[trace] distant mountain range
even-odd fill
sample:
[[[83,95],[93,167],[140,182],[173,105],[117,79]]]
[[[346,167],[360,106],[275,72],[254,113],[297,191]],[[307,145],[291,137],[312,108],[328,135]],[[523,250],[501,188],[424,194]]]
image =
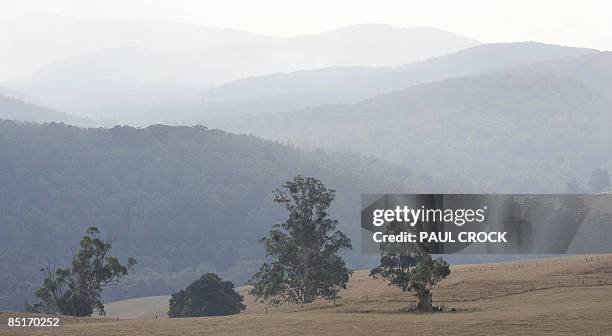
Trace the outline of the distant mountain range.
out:
[[[30,76],[17,81],[9,82],[11,86],[43,101],[48,105],[68,112],[85,115],[106,117],[120,115],[131,110],[159,106],[161,100],[192,95],[209,87],[251,76],[335,66],[395,66],[446,54],[479,44],[475,40],[433,28],[400,28],[379,24],[366,24],[336,29],[318,34],[240,43],[230,43],[185,51],[163,51],[145,48],[140,44],[122,45],[88,51],[62,59],[41,68]]]
[[[142,126],[153,124],[189,125],[202,124],[238,133],[246,133],[312,148],[359,152],[446,178],[461,180],[479,169],[482,178],[470,185],[461,185],[460,189],[482,191],[560,191],[569,178],[581,178],[591,167],[612,165],[603,154],[609,138],[602,127],[607,125],[612,93],[612,53],[531,42],[476,45],[440,56],[398,66],[370,66],[381,60],[378,54],[365,52],[366,46],[374,42],[392,49],[399,39],[417,40],[429,35],[433,51],[441,45],[451,49],[477,42],[441,31],[426,28],[398,29],[383,25],[359,25],[313,35],[253,43],[218,46],[199,51],[169,53],[131,47],[100,50],[77,56],[46,67],[22,84],[26,95],[48,102],[35,92],[44,92],[55,99],[68,99],[66,106],[85,106],[93,103],[105,117],[112,114],[113,122]],[[188,88],[183,84],[200,76],[208,76],[217,71],[224,76],[232,76],[221,63],[230,67],[236,76],[246,76],[249,67],[263,73],[301,62],[269,62],[268,57],[282,55],[308,62],[317,62],[317,52],[323,52],[334,62],[348,62],[356,50],[364,51],[351,59],[362,66],[336,66],[247,77],[216,86],[197,94],[184,95],[188,91],[197,92],[197,87]],[[44,122],[53,120],[92,126],[88,119],[76,120],[68,115],[15,98],[5,97],[1,118]],[[389,57],[379,63],[396,62],[413,57],[407,46],[396,53],[381,52]],[[163,71],[181,84],[160,84]],[[575,152],[581,160],[570,159],[566,151]],[[491,161],[483,165],[481,158],[484,152]],[[574,131],[574,143],[563,143]],[[464,130],[455,133],[456,125],[464,125]],[[141,109],[146,105],[162,106],[152,109]]]
[[[184,52],[224,45],[269,42],[280,38],[264,36],[240,30],[210,28],[192,24],[148,20],[76,18],[46,13],[36,13],[0,23],[0,44],[7,46],[0,55],[0,80],[22,78],[29,75],[34,71],[50,63],[80,54],[102,49],[128,46],[159,51],[174,52]]]
[[[240,80],[209,89],[198,97],[205,102],[224,101],[236,101],[287,94],[314,91],[323,91],[340,87],[367,87],[374,86],[373,92],[382,93],[398,90],[417,84],[448,78],[474,74],[491,69],[511,67],[518,65],[584,55],[598,52],[594,49],[578,48],[532,42],[502,43],[484,44],[468,48],[452,53],[396,67],[376,68],[354,68],[342,67],[301,71],[284,74],[274,74]]]
[[[354,68],[340,67],[254,77],[233,82],[208,90],[197,96],[187,99],[170,101],[167,106],[145,111],[126,113],[121,120],[126,122],[145,125],[158,122],[181,124],[208,123],[212,120],[247,115],[282,112],[317,105],[356,102],[382,94],[404,89],[414,85],[441,80],[448,78],[482,73],[490,70],[517,66],[542,61],[585,55],[598,52],[592,49],[575,48],[529,42],[527,43],[487,44],[469,48],[450,54],[398,67],[368,68]]]
[[[417,86],[352,104],[332,104],[286,112],[221,120],[208,124],[235,132],[252,134],[275,140],[285,141],[304,146],[353,151],[378,157],[438,176],[453,177],[468,177],[472,184],[463,186],[462,191],[483,192],[561,192],[570,178],[584,181],[592,169],[612,166],[612,137],[609,131],[612,126],[612,101],[609,94],[612,78],[608,67],[598,67],[610,63],[611,53],[601,53],[534,65],[495,71],[479,75],[447,79]]]

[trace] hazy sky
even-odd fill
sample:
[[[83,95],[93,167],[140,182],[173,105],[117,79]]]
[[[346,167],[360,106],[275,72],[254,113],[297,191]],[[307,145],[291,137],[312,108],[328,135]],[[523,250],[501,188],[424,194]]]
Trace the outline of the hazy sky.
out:
[[[140,18],[186,22],[221,28],[235,28],[262,34],[288,36],[313,33],[340,26],[367,22],[385,23],[404,27],[417,26],[432,26],[468,36],[486,42],[534,40],[545,42],[612,50],[612,5],[611,1],[575,0],[426,0],[415,1],[405,0],[349,0],[345,1],[323,0],[249,0],[245,1],[233,0],[84,0],[0,0],[0,20],[13,19],[30,12],[48,12],[79,17]]]

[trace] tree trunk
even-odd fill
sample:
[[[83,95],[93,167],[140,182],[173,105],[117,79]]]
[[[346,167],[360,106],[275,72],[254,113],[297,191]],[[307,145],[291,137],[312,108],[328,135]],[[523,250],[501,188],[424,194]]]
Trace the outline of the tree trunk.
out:
[[[310,274],[311,274],[310,270],[310,266],[308,262],[309,258],[309,254],[307,254],[305,258],[304,267],[304,293],[302,302],[303,304],[307,304],[312,303],[314,298],[313,299],[312,291]]]
[[[419,312],[433,312],[432,303],[432,293],[427,290],[418,294],[418,303],[417,308]]]
[[[306,287],[303,300],[303,304],[308,304],[313,302],[313,298],[311,293],[310,290],[310,286],[306,286]]]

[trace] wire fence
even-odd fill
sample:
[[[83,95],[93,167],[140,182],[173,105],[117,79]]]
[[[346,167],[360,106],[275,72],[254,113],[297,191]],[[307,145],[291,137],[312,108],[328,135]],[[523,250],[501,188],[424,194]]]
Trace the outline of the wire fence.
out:
[[[438,304],[444,306],[454,303],[467,302],[497,298],[556,288],[612,286],[612,255],[575,255],[577,256],[556,257],[547,259],[527,260],[489,264],[457,265],[451,268],[451,276],[433,290],[434,305]],[[374,291],[362,296],[353,296],[347,292],[339,292],[344,297],[335,301],[318,301],[313,305],[303,306],[290,304],[266,308],[264,313],[292,310],[311,310],[333,308],[343,312],[397,312],[405,310],[406,305],[416,304],[417,298],[411,293],[402,293],[391,285],[391,290],[397,292],[393,294],[379,286],[378,292]],[[372,277],[362,276],[351,279],[354,286],[358,284],[368,292],[371,287]]]
[[[476,275],[463,281],[437,288],[433,291],[434,301],[443,303],[454,302],[464,302],[495,298],[548,289],[570,287],[583,287],[612,286],[612,255],[600,255],[598,256],[574,256],[562,258],[539,259],[532,261],[506,262],[493,264],[471,265],[460,266],[453,269],[451,273],[459,273],[496,272],[513,274],[504,278],[496,279],[489,279],[489,283],[483,283],[480,289],[474,286],[480,278],[487,278]],[[390,299],[388,295],[380,298],[375,298],[363,296],[359,302],[366,303],[381,300],[404,302],[416,302],[415,296],[403,294],[395,294]],[[553,272],[542,274],[543,279],[531,278],[527,276],[529,270],[553,269],[556,265],[559,269],[557,273]],[[571,271],[564,265],[590,265],[590,267]]]

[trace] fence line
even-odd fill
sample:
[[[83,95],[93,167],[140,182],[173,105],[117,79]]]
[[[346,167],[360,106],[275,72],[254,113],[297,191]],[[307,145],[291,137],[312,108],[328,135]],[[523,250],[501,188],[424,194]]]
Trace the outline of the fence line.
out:
[[[611,255],[587,256],[582,259],[578,256],[558,257],[547,259],[538,259],[533,261],[527,260],[499,262],[494,265],[488,264],[465,266],[460,265],[460,268],[455,268],[451,271],[456,273],[467,272],[481,272],[495,270],[513,270],[560,265],[579,264],[608,261],[612,261],[612,253]]]
[[[558,288],[569,288],[592,287],[603,287],[612,285],[612,280],[606,279],[598,279],[588,282],[585,279],[577,280],[573,283],[569,282],[558,281],[556,285],[537,285],[543,283],[538,281],[530,282],[526,282],[521,288],[503,287],[495,290],[483,291],[477,292],[476,296],[461,298],[456,293],[452,293],[450,296],[442,295],[443,296],[438,295],[436,300],[436,296],[434,293],[434,300],[437,302],[462,302],[475,301],[485,299],[498,298],[508,296],[521,294],[533,291],[535,291]]]

